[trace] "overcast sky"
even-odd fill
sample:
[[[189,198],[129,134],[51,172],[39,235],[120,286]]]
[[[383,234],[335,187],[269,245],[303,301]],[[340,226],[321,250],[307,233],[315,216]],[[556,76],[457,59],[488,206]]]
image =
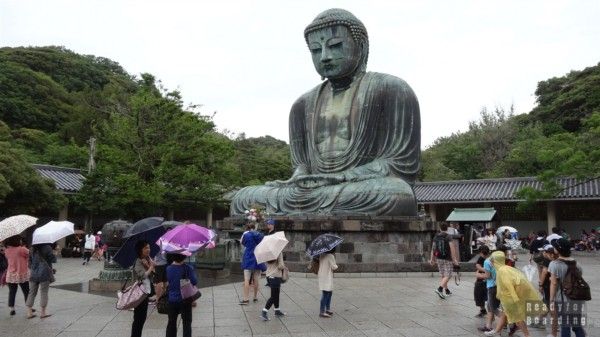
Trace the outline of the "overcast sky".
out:
[[[467,129],[469,121],[476,120],[482,107],[509,106],[514,103],[517,113],[528,113],[535,104],[534,90],[539,81],[598,64],[600,60],[600,1],[506,1],[326,1],[199,1],[51,0],[0,0],[0,46],[32,46],[61,45],[78,53],[107,57],[119,63],[130,73],[152,72],[167,88],[180,90],[186,102],[204,105],[201,110],[205,114],[215,113],[217,128],[251,136],[269,135],[288,141],[288,111],[296,98],[319,83],[321,79],[314,70],[303,36],[304,27],[321,11],[334,7],[344,8],[354,13],[366,25],[370,38],[370,50],[368,70],[392,74],[406,80],[419,98],[422,121],[422,148],[431,145],[436,138]]]

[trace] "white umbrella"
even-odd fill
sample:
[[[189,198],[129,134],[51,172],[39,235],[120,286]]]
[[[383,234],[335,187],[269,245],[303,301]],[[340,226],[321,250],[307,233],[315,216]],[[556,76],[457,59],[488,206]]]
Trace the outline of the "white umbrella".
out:
[[[289,241],[287,240],[283,231],[269,235],[265,236],[259,244],[255,248],[254,253],[258,264],[268,261],[275,260],[283,250]]]
[[[20,234],[25,230],[30,227],[36,224],[37,218],[27,215],[18,215],[7,218],[0,222],[0,242],[10,237]]]
[[[34,231],[33,236],[32,244],[53,243],[69,235],[74,234],[74,223],[67,221],[51,221],[46,224],[38,228]]]
[[[513,227],[509,226],[502,226],[497,229],[497,233],[502,233],[507,229],[512,233],[518,233],[518,230]]]

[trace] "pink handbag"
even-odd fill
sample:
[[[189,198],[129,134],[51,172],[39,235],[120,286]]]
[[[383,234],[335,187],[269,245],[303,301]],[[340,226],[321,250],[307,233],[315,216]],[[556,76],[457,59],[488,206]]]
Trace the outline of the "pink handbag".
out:
[[[118,299],[115,307],[119,310],[126,310],[137,307],[140,303],[144,301],[148,295],[144,288],[143,282],[136,282],[128,287],[123,289],[117,293]]]
[[[180,281],[180,290],[183,302],[186,303],[191,303],[195,301],[201,297],[201,293],[199,289],[194,285],[190,282],[188,274],[188,267],[185,265],[183,265],[184,270],[184,274]]]

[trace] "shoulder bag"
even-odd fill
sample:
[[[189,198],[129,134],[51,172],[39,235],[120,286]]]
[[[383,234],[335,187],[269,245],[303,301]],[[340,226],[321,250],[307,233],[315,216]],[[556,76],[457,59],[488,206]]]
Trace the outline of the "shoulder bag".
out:
[[[116,305],[116,309],[121,310],[128,310],[136,307],[148,297],[148,293],[144,286],[142,281],[137,281],[133,283],[133,284],[126,288],[127,282],[129,281],[129,277],[123,285],[121,290],[117,292],[118,299]]]
[[[288,267],[284,267],[284,269],[282,271],[282,281],[280,282],[284,283],[288,281],[289,279],[289,271]]]
[[[201,297],[201,293],[199,289],[194,285],[193,285],[189,279],[188,272],[188,266],[184,264],[182,266],[184,269],[184,273],[180,281],[180,288],[182,299],[184,303],[191,303],[195,301]]]

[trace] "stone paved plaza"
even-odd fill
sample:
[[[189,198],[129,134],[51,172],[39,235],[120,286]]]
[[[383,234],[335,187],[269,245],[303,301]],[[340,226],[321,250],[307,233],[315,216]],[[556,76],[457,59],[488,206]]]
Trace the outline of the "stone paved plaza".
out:
[[[451,285],[452,297],[442,301],[433,291],[438,282],[437,274],[419,274],[364,275],[356,274],[352,277],[336,278],[332,305],[335,315],[332,319],[318,318],[319,293],[315,278],[306,278],[303,274],[295,275],[282,288],[281,305],[288,315],[281,319],[273,318],[267,322],[260,321],[259,314],[270,289],[261,285],[260,302],[246,306],[237,305],[241,295],[241,286],[239,282],[202,289],[203,295],[193,313],[193,336],[397,336],[414,337],[437,336],[484,336],[475,329],[482,324],[482,319],[473,317],[477,311],[473,301],[473,278],[471,273],[464,274],[460,286]],[[60,259],[56,265],[58,281],[50,288],[50,302],[48,311],[54,315],[43,320],[36,318],[29,320],[25,318],[25,310],[21,294],[17,295],[17,316],[9,316],[7,305],[8,291],[6,287],[0,289],[0,336],[39,337],[53,336],[68,337],[106,337],[129,336],[133,312],[115,310],[112,294],[93,295],[86,292],[58,289],[66,284],[81,283],[96,276],[101,267],[101,262],[93,262],[88,267],[81,266],[81,259]],[[576,257],[584,267],[586,278],[593,288],[593,298],[588,307],[588,336],[595,337],[600,336],[600,255],[588,254]],[[144,329],[144,337],[164,336],[167,319],[165,315],[159,315],[152,308]],[[531,328],[532,336],[545,337],[548,331]]]

